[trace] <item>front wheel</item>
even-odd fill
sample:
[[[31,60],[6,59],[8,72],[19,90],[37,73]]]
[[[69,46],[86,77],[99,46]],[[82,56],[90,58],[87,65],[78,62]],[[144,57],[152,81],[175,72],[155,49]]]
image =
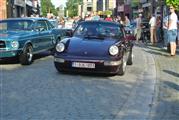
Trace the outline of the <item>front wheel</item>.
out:
[[[65,71],[59,67],[59,63],[58,62],[54,62],[54,63],[56,70],[60,73],[64,73]]]
[[[32,63],[33,53],[33,49],[31,45],[26,45],[26,46],[22,52],[19,57],[20,63],[23,65],[30,65]]]
[[[121,65],[120,66],[117,74],[120,75],[124,75],[125,73],[126,67],[127,63],[126,65],[126,60],[124,56],[123,56]]]

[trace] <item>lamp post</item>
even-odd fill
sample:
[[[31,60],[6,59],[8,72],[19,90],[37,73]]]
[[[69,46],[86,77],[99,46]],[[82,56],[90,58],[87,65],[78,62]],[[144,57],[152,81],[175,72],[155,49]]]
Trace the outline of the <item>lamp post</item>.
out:
[[[10,17],[14,17],[13,13],[14,5],[14,0],[10,0]]]
[[[164,14],[163,16],[164,6],[164,0],[161,0],[161,27],[160,25],[161,29],[160,27],[161,31],[161,38],[164,43],[164,35],[163,26],[163,22]]]

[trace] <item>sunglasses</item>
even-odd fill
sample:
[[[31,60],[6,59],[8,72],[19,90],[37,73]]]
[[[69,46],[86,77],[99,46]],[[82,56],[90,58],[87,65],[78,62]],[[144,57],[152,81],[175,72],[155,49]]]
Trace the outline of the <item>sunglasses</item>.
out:
[[[175,8],[171,8],[169,9],[173,9]]]

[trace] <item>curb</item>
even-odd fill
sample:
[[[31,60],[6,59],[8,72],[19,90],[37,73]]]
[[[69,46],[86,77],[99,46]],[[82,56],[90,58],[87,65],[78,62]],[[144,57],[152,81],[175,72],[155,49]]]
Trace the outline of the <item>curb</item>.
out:
[[[156,72],[155,61],[153,56],[152,55],[152,54],[146,52],[144,52],[148,50],[145,48],[141,48],[141,50],[144,50],[143,53],[145,57],[144,58],[146,64],[145,64],[143,73],[140,76],[137,84],[132,92],[132,94],[123,107],[124,107],[124,111],[118,113],[115,119],[130,120],[148,120],[150,117],[151,112],[153,103],[154,103],[156,84],[157,79]],[[137,97],[136,95],[137,93]]]

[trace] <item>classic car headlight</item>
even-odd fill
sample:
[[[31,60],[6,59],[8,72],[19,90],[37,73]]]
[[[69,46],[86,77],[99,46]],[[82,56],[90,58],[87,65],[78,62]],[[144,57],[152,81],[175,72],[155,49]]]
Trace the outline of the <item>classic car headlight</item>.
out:
[[[18,49],[19,47],[19,42],[17,41],[11,41],[11,43],[10,43],[12,48],[14,49]]]
[[[57,52],[63,52],[65,50],[65,46],[63,42],[62,44],[61,42],[57,44],[56,47]]]
[[[110,56],[111,55],[117,55],[119,52],[119,50],[117,46],[116,45],[112,45],[109,49]]]

